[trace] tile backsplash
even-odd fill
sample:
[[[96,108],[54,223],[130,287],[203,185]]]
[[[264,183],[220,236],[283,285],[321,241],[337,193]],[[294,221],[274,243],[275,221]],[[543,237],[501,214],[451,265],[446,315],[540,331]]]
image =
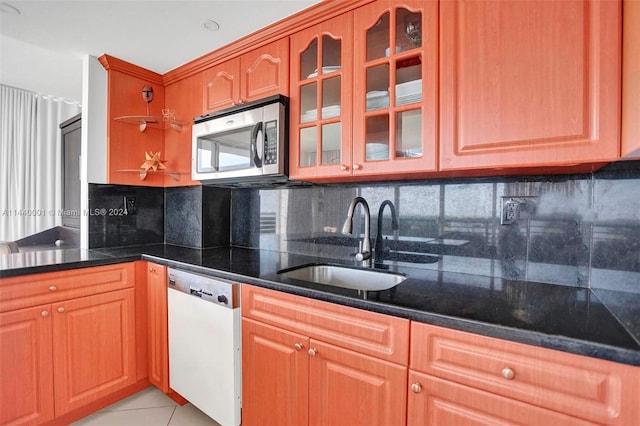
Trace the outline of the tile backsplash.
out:
[[[640,294],[640,161],[615,162],[592,174],[433,180],[362,184],[342,184],[265,189],[245,188],[226,189],[210,187],[154,188],[90,185],[90,209],[122,205],[124,194],[135,194],[137,206],[136,218],[90,216],[90,248],[162,242],[196,248],[203,248],[228,245],[318,255],[332,259],[353,259],[360,234],[364,232],[363,209],[358,205],[354,217],[354,237],[345,236],[340,233],[350,202],[357,196],[365,197],[370,208],[372,248],[378,232],[379,208],[386,199],[394,203],[398,218],[399,230],[391,230],[390,208],[384,209],[381,223],[386,262],[405,262],[411,266],[491,277],[505,277],[572,286],[616,290]],[[518,201],[513,224],[502,224],[504,205],[511,200]]]

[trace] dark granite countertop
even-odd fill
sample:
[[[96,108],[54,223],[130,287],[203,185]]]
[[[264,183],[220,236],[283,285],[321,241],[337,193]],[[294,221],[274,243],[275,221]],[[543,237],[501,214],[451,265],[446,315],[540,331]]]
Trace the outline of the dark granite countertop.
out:
[[[144,259],[195,272],[203,273],[299,295],[493,337],[634,365],[640,366],[640,308],[637,297],[630,301],[629,294],[611,291],[602,292],[581,288],[437,271],[401,266],[389,265],[389,270],[405,274],[408,278],[393,289],[365,294],[361,292],[284,278],[276,271],[296,266],[312,263],[339,263],[334,260],[288,253],[234,247],[230,248],[195,249],[159,244],[153,245],[90,250],[57,250],[53,252],[20,253],[0,256],[0,278],[12,276]]]

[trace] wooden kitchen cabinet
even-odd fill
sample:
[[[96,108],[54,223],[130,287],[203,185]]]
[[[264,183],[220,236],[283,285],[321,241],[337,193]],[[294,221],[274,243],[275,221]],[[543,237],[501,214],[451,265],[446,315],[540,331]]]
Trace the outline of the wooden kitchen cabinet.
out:
[[[242,286],[243,322],[243,424],[305,425],[392,425],[405,423],[408,334],[408,320],[364,311],[247,285]]]
[[[498,2],[458,0],[440,2],[440,134],[440,171],[563,166],[609,162],[620,157],[620,142],[621,2],[592,0],[580,1],[508,1]]]
[[[352,101],[353,79],[353,13],[349,12],[291,35],[291,52],[290,147],[289,174],[292,179],[338,178],[351,175],[352,153]]]
[[[165,393],[169,393],[169,369],[168,346],[168,302],[167,297],[166,266],[150,262],[147,262],[146,283],[147,281],[147,308],[148,338],[148,357],[149,381]]]
[[[203,97],[202,112],[207,113],[277,94],[288,95],[289,59],[289,38],[284,38],[207,69],[202,74]]]
[[[0,425],[42,424],[54,418],[54,381],[52,365],[53,351],[52,344],[51,305],[43,305],[0,314]]]
[[[129,263],[13,277],[0,280],[0,419],[2,425],[40,424],[76,410],[81,410],[99,400],[107,398],[139,381],[136,375],[134,269],[133,263]]]
[[[438,1],[409,0],[395,2],[377,1],[354,11],[354,30],[355,46],[353,104],[353,176],[385,176],[402,177],[436,171],[437,166],[438,38]]]
[[[53,346],[53,364],[55,391],[55,404],[56,416],[64,414],[128,386],[136,383],[135,354],[134,289],[127,289],[52,304]]]
[[[640,3],[636,0],[624,0],[623,5],[623,63],[622,78],[622,115],[621,156],[625,159],[640,159],[640,24]]]
[[[635,424],[640,417],[637,396],[640,389],[640,368],[543,348],[526,345],[420,323],[412,322],[408,415],[410,425],[446,424],[453,421],[468,424],[522,424],[523,420],[528,424],[596,424],[619,425]]]
[[[307,354],[309,338],[303,335],[267,325],[244,317],[242,323],[242,345],[243,349],[242,362],[242,379],[243,399],[242,422],[245,426],[257,425],[298,426],[308,424],[309,383],[308,376],[309,362],[310,358]]]

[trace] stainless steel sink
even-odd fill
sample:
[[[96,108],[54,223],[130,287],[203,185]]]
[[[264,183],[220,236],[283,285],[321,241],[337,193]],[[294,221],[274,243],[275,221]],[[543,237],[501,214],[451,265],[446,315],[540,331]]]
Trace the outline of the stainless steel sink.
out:
[[[307,265],[280,271],[278,273],[284,277],[338,287],[357,290],[370,291],[380,291],[389,289],[399,284],[407,278],[403,275],[384,271],[352,268],[332,265]]]

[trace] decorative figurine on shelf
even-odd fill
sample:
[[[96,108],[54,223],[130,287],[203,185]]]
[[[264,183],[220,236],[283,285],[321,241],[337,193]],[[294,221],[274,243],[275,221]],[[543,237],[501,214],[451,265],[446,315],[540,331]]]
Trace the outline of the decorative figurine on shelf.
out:
[[[145,152],[146,160],[140,167],[146,171],[152,170],[155,171],[159,170],[166,169],[163,163],[160,159],[160,152],[155,153],[151,152]]]

